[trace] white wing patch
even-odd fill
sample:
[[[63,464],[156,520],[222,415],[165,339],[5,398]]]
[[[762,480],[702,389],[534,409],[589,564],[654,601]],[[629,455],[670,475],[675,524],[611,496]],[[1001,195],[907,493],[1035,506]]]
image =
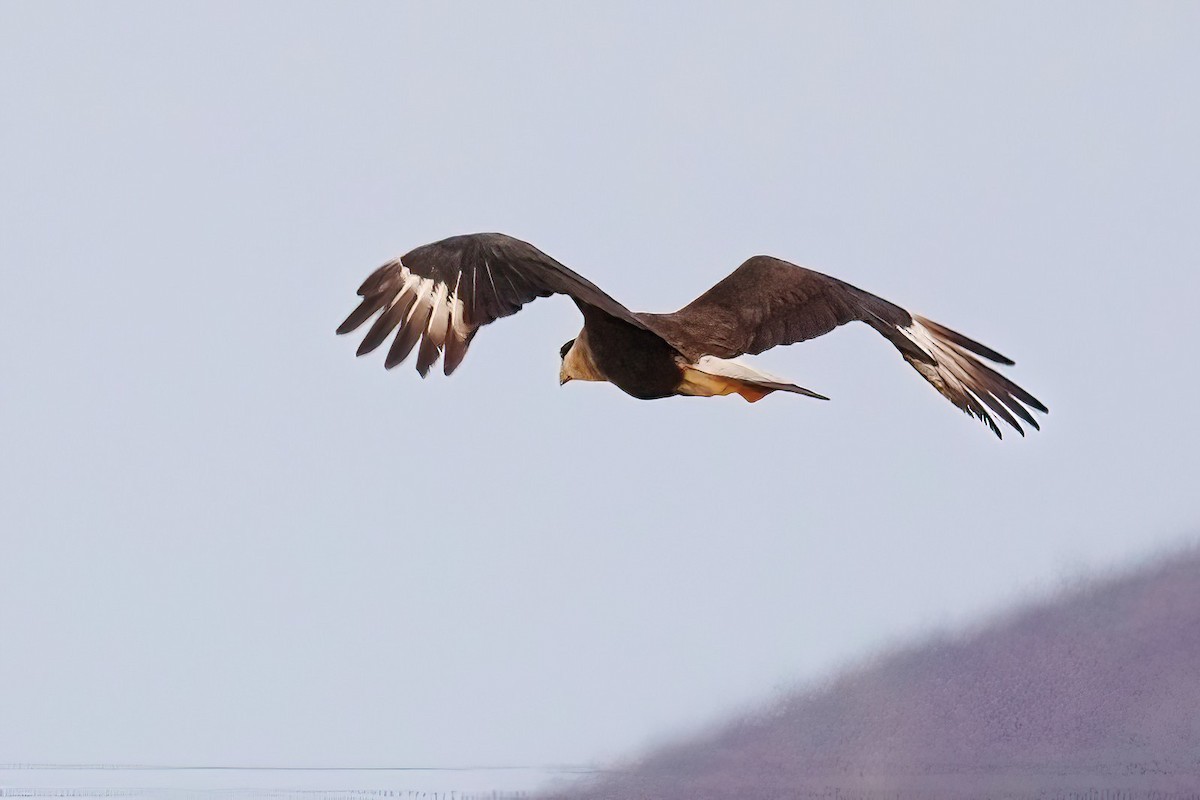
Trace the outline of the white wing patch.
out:
[[[385,364],[389,369],[403,362],[419,342],[417,369],[424,376],[447,347],[455,352],[454,360],[447,359],[446,366],[448,372],[457,366],[474,331],[473,327],[467,320],[463,303],[458,291],[463,275],[458,272],[453,289],[448,283],[412,273],[398,258],[392,265],[398,268],[393,285],[395,289],[374,299],[382,311],[360,347],[360,354],[374,349],[399,325],[396,338],[389,351]]]
[[[895,326],[902,336],[922,353],[933,360],[938,360],[934,351],[937,346],[936,340],[928,329],[919,322],[919,318],[914,317],[911,326],[907,327]]]
[[[963,411],[984,421],[997,436],[1001,436],[1000,430],[989,413],[989,409],[1023,436],[1024,432],[1017,420],[1017,416],[1036,429],[1038,424],[1022,403],[1045,413],[1045,406],[1018,386],[983,363],[950,337],[957,337],[961,342],[964,338],[932,322],[927,326],[921,316],[913,315],[911,325],[894,327],[901,336],[929,358],[924,360],[902,349],[902,355],[935,389]],[[981,347],[977,343],[969,342],[975,349]]]

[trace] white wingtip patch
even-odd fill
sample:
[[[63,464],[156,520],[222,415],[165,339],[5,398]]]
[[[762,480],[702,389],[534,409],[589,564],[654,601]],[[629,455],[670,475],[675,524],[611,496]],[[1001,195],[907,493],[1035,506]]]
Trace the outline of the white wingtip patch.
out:
[[[907,327],[895,326],[898,331],[922,353],[932,361],[938,361],[934,350],[938,348],[937,341],[929,330],[917,320],[914,316],[911,325]]]

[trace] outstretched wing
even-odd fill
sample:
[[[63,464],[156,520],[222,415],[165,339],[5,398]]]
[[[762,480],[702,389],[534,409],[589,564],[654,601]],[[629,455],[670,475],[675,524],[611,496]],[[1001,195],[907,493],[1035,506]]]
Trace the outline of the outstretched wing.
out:
[[[979,357],[1010,366],[1015,362],[980,343],[842,281],[773,257],[757,256],[746,261],[739,268],[680,311],[659,318],[678,342],[694,353],[731,358],[743,353],[756,354],[773,347],[813,339],[851,321],[866,322],[891,341],[901,352],[902,356],[943,395],[965,412],[982,420],[1000,437],[1000,431],[988,409],[1023,435],[1018,417],[1036,429],[1040,426],[1026,407],[1047,413],[1047,408],[1033,396],[983,363]]]
[[[404,361],[420,341],[416,367],[423,377],[444,350],[444,373],[450,375],[461,362],[478,328],[516,312],[534,299],[557,293],[570,296],[578,304],[591,306],[640,328],[644,326],[630,311],[587,280],[526,242],[498,233],[480,233],[453,237],[419,247],[379,268],[364,281],[357,292],[364,299],[337,329],[338,334],[350,333],[378,312],[357,351],[359,356],[374,350],[396,331],[384,363],[388,370]]]

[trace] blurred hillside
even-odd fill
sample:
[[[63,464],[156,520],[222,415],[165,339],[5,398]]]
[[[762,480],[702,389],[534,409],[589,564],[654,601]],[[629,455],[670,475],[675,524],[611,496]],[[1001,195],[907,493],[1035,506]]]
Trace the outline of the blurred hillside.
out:
[[[548,796],[578,798],[653,798],[691,800],[714,798],[976,798],[1200,798],[1200,551],[1191,550],[1122,577],[1095,581],[958,637],[938,639],[886,655],[827,684],[789,697],[779,704],[698,739],[665,748],[638,762],[586,783],[559,787]]]

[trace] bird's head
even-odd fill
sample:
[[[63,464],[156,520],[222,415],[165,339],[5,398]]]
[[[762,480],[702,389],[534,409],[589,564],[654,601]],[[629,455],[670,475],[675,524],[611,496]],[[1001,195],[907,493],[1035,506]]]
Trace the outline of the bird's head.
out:
[[[572,380],[591,381],[603,381],[608,380],[595,363],[589,346],[587,333],[585,329],[576,338],[564,344],[560,350],[561,363],[560,370],[560,385]]]
[[[571,380],[574,376],[570,374],[567,362],[567,355],[577,340],[573,339],[565,343],[560,349],[560,386]]]

